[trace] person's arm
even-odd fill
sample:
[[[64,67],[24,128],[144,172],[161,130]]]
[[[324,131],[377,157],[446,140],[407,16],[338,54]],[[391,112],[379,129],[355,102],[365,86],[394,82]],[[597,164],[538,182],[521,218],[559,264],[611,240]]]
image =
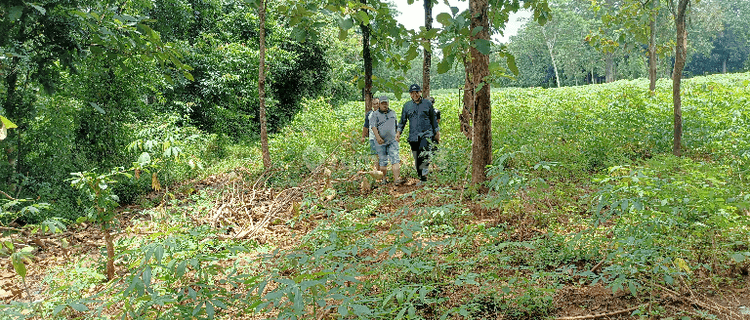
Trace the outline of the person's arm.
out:
[[[429,116],[434,136],[434,140],[439,143],[439,125],[436,119],[435,111],[433,106],[430,103],[429,112]]]
[[[375,136],[376,140],[380,146],[381,145],[385,142],[379,134],[379,132],[377,128],[376,127],[372,127],[373,132]]]
[[[406,116],[405,115],[405,111],[407,107],[408,101],[402,108],[400,119],[397,126],[396,141],[400,141],[400,136],[404,129],[407,120],[408,120]]]

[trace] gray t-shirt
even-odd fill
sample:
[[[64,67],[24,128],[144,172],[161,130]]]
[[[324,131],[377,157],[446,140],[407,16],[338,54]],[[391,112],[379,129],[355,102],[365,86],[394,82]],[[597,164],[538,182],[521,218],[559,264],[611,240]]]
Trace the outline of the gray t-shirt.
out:
[[[387,142],[391,141],[395,141],[397,122],[396,115],[394,111],[390,109],[386,114],[378,110],[371,113],[369,120],[371,128],[377,128],[379,134],[381,138]]]

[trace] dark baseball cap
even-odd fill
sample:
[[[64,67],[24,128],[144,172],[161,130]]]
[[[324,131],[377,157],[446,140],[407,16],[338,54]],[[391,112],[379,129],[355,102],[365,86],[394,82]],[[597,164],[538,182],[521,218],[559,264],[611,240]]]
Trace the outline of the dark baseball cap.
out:
[[[419,85],[417,84],[412,84],[409,88],[409,92],[416,92],[414,91],[418,92],[422,90],[421,89]]]

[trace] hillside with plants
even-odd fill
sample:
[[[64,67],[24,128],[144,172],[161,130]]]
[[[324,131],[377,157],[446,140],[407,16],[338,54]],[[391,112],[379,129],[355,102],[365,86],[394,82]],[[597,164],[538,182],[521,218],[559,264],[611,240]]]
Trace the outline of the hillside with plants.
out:
[[[458,128],[459,94],[451,91],[435,92],[436,105],[442,112],[442,142],[434,157],[436,168],[425,186],[416,187],[416,172],[406,164],[407,185],[363,188],[371,162],[366,144],[360,141],[362,114],[361,101],[335,106],[322,99],[304,99],[301,112],[269,139],[274,170],[264,171],[257,144],[231,144],[193,179],[163,185],[132,205],[116,208],[108,202],[110,177],[121,177],[127,170],[98,175],[80,174],[77,181],[99,201],[88,205],[92,211],[111,215],[115,277],[107,282],[105,242],[101,229],[89,222],[66,225],[49,223],[4,228],[3,252],[13,258],[2,261],[0,313],[4,319],[618,319],[741,319],[750,317],[748,293],[750,260],[750,198],[747,174],[750,167],[750,73],[697,77],[683,82],[684,157],[672,156],[672,83],[662,79],[652,93],[645,79],[557,89],[503,89],[492,91],[493,163],[488,169],[487,194],[470,185],[470,144]],[[149,177],[159,169],[142,157],[131,174]],[[204,141],[186,139],[180,152],[197,158]],[[401,147],[401,161],[411,163],[409,151]],[[398,111],[405,100],[393,100],[392,107]]]

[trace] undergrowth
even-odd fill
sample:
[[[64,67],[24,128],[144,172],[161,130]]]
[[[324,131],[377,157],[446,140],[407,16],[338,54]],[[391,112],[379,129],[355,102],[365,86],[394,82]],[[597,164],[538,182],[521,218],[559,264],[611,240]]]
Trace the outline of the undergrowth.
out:
[[[652,96],[642,80],[557,90],[511,89],[493,93],[493,164],[488,169],[487,195],[467,187],[470,145],[458,130],[456,97],[441,97],[443,143],[433,158],[437,168],[426,187],[389,191],[386,186],[361,194],[355,182],[335,182],[331,198],[310,190],[302,199],[291,219],[277,222],[300,234],[287,234],[294,244],[226,239],[226,229],[194,224],[215,201],[210,192],[189,192],[187,196],[163,197],[159,206],[144,211],[116,241],[121,278],[102,285],[102,262],[81,257],[48,272],[41,301],[16,301],[0,306],[3,317],[159,319],[208,318],[234,319],[239,316],[282,319],[336,318],[341,319],[544,319],[557,315],[560,289],[599,286],[649,303],[659,290],[707,286],[713,290],[745,286],[750,258],[748,172],[750,148],[745,120],[748,103],[748,74],[696,78],[685,82],[685,145],[688,157],[671,157],[669,89],[663,80]],[[304,111],[270,141],[276,169],[266,186],[287,187],[300,184],[322,165],[331,170],[331,179],[348,179],[371,164],[366,145],[359,142],[361,106],[357,102],[333,108],[322,100],[304,101]],[[257,148],[227,147],[229,158],[213,168],[260,167]],[[409,164],[408,148],[400,148],[406,176],[415,175]],[[638,309],[641,316],[663,317],[664,308]],[[258,170],[242,179],[258,179]],[[711,310],[700,310],[708,319]],[[392,102],[397,111],[402,103]]]

